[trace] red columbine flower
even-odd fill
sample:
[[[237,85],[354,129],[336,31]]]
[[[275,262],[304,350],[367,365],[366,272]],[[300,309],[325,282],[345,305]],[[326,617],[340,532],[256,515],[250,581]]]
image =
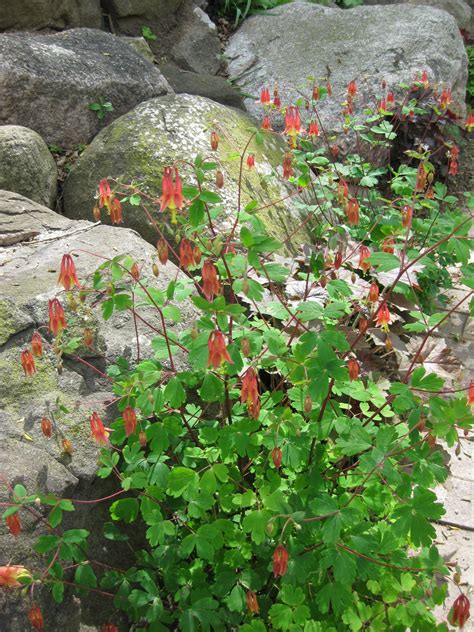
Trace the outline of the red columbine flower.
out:
[[[365,272],[366,272],[370,269],[371,265],[367,260],[370,256],[370,251],[368,247],[363,245],[362,244],[359,251],[360,255],[359,262],[359,268],[360,268]]]
[[[106,430],[101,419],[98,415],[97,412],[93,412],[90,418],[90,426],[92,435],[96,441],[100,446],[106,445],[108,442],[108,438],[109,434]]]
[[[126,436],[128,437],[135,432],[137,424],[137,419],[135,411],[131,406],[127,406],[124,410],[122,414]]]
[[[357,199],[352,198],[348,201],[346,210],[348,222],[351,225],[359,225],[359,205]]]
[[[374,281],[373,281],[369,289],[368,297],[368,301],[373,303],[377,302],[377,301],[379,297],[379,289],[378,284]]]
[[[474,111],[469,113],[466,120],[465,125],[467,131],[470,132],[474,129]]]
[[[29,350],[23,350],[21,354],[21,361],[22,367],[24,371],[25,376],[33,376],[36,371],[36,369],[33,356]]]
[[[210,139],[211,149],[214,151],[216,151],[218,147],[219,143],[219,138],[218,134],[214,131],[212,131],[211,134]]]
[[[110,216],[112,224],[116,225],[123,222],[121,202],[117,199],[119,198],[115,198],[111,201],[110,208]]]
[[[262,121],[261,128],[265,130],[271,130],[272,128],[270,119],[268,115],[265,115]]]
[[[5,518],[5,522],[12,535],[16,537],[21,533],[21,524],[19,514],[18,512],[15,513]]]
[[[354,97],[357,92],[357,88],[356,83],[353,79],[348,85],[347,88],[347,93],[350,98]]]
[[[416,186],[416,192],[420,192],[424,191],[426,185],[427,177],[428,173],[423,163],[420,163],[417,171]]]
[[[377,108],[379,112],[385,112],[387,109],[387,103],[385,98],[381,98],[378,103]]]
[[[387,93],[387,95],[386,99],[387,105],[393,105],[395,102],[395,97],[393,92],[391,91]]]
[[[202,269],[202,286],[203,292],[206,298],[210,301],[219,294],[220,290],[220,285],[217,274],[217,270],[212,260],[208,259],[204,262]]]
[[[403,207],[402,214],[402,224],[404,228],[411,228],[412,221],[413,215],[413,209],[410,205],[406,205]]]
[[[28,613],[28,618],[31,624],[35,630],[42,630],[44,626],[43,615],[40,607],[33,605],[30,609]]]
[[[249,414],[252,418],[257,419],[260,412],[260,401],[257,377],[257,375],[253,367],[249,367],[242,378],[242,384],[240,401],[247,404]]]
[[[64,453],[70,456],[72,455],[74,450],[72,442],[68,439],[67,438],[63,438],[61,444],[62,444],[62,448]]]
[[[467,392],[468,404],[472,406],[474,405],[474,381],[471,381],[470,385]]]
[[[420,81],[425,89],[429,87],[429,81],[428,74],[426,70],[424,70],[421,75]]]
[[[61,304],[57,298],[48,301],[49,323],[49,328],[52,333],[56,335],[64,329],[66,328],[66,323],[65,318],[64,311]]]
[[[369,323],[367,319],[365,318],[360,318],[359,323],[359,330],[361,334],[365,333],[367,331]]]
[[[349,377],[350,381],[356,380],[358,378],[359,374],[359,365],[356,359],[349,359],[347,363],[348,373],[349,371]]]
[[[118,628],[112,623],[108,623],[110,624],[104,624],[103,627],[103,632],[118,632]]]
[[[105,206],[109,208],[112,197],[112,193],[108,182],[107,179],[102,179],[99,184],[99,209]]]
[[[391,321],[391,316],[386,302],[383,302],[377,313],[376,322],[377,326],[381,327],[384,331],[388,331],[388,326]]]
[[[22,584],[18,580],[24,577],[31,577],[30,573],[24,566],[18,565],[9,565],[7,566],[0,566],[0,588],[19,588]]]
[[[282,461],[282,452],[280,448],[278,447],[273,448],[273,449],[271,454],[273,463],[275,467],[275,468],[279,469],[281,465]]]
[[[31,344],[33,356],[40,357],[44,356],[43,355],[43,350],[42,339],[41,335],[37,332],[35,331],[32,336]]]
[[[46,417],[42,417],[41,422],[41,428],[43,435],[47,438],[51,438],[52,436],[52,423],[50,419]]]
[[[172,224],[177,223],[176,216],[176,212],[183,207],[184,203],[182,189],[182,185],[179,174],[178,169],[174,168],[175,177],[173,182],[171,167],[165,167],[162,184],[162,195],[160,198],[160,211],[163,212],[168,208],[170,211],[170,220]]]
[[[442,92],[438,101],[439,105],[441,109],[446,109],[451,102],[452,104],[452,92],[450,88],[445,88]]]
[[[290,106],[285,114],[285,126],[284,133],[290,137],[291,145],[292,147],[296,147],[296,140],[297,136],[301,133],[301,121],[298,107]]]
[[[224,361],[234,364],[227,350],[226,342],[224,336],[221,331],[215,330],[210,335],[208,342],[208,367],[211,366],[216,369],[220,367]]]
[[[264,105],[269,104],[271,99],[269,89],[265,87],[261,89],[260,102]]]
[[[180,264],[183,269],[187,269],[190,265],[194,265],[193,247],[191,243],[187,238],[182,238],[180,245],[180,250],[179,254],[180,260]]]
[[[465,623],[469,619],[470,613],[470,603],[468,598],[464,594],[460,594],[454,602],[452,608],[450,615],[450,623],[453,625],[457,625],[459,628],[463,628]]]
[[[347,201],[349,195],[349,191],[347,182],[341,177],[338,182],[337,188],[337,192],[338,200],[339,204],[344,205]]]
[[[250,614],[258,614],[259,612],[259,607],[257,599],[256,593],[252,591],[248,591],[246,595],[247,608]]]
[[[382,247],[382,251],[390,254],[394,254],[394,239],[391,237],[386,237],[383,242]]]
[[[458,173],[458,164],[459,150],[457,146],[453,144],[449,152],[449,167],[448,174],[454,176]]]
[[[168,259],[168,247],[166,241],[163,239],[161,237],[157,243],[157,250],[159,261],[164,265],[167,263]]]
[[[335,255],[334,260],[334,268],[337,270],[341,267],[342,263],[342,254],[339,250]]]
[[[292,157],[290,153],[286,152],[283,159],[283,175],[284,179],[289,179],[289,177],[293,176],[294,172],[292,165]]]
[[[253,168],[255,165],[255,155],[253,154],[249,154],[246,161],[249,168]]]
[[[76,285],[79,289],[80,285],[77,276],[74,262],[72,256],[68,254],[64,254],[62,258],[60,269],[60,273],[58,279],[58,283],[64,287],[68,292],[73,285]]]
[[[275,577],[282,576],[286,574],[288,567],[288,553],[285,547],[281,544],[275,548],[273,555],[273,572]]]
[[[318,125],[316,121],[311,121],[309,124],[308,134],[312,138],[313,142],[319,135],[319,129]]]
[[[312,91],[312,99],[316,101],[319,100],[320,96],[319,86],[314,85]]]

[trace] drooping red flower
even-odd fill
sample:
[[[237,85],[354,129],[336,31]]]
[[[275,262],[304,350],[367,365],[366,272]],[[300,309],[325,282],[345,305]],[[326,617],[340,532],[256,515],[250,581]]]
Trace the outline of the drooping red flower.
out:
[[[55,336],[64,329],[66,328],[66,323],[65,318],[64,311],[61,304],[57,298],[48,301],[49,323],[49,329]]]
[[[332,96],[332,87],[331,83],[327,82],[326,85],[327,92],[328,96]]]
[[[127,406],[124,410],[122,414],[126,436],[128,437],[135,432],[137,424],[137,419],[135,411],[131,406]]]
[[[103,208],[104,206],[109,207],[112,198],[112,194],[109,183],[108,183],[107,179],[102,179],[99,184],[99,208]]]
[[[424,164],[420,163],[417,171],[416,186],[416,192],[420,192],[424,191],[426,185],[427,177],[428,173]]]
[[[110,216],[112,224],[117,225],[123,222],[121,202],[117,199],[119,198],[114,197],[110,204]]]
[[[457,175],[458,171],[458,165],[459,149],[454,143],[449,152],[449,167],[448,174],[453,176]]]
[[[41,428],[43,435],[47,438],[51,438],[52,436],[52,423],[50,419],[46,417],[42,417],[41,422]]]
[[[93,412],[90,418],[90,426],[92,435],[97,443],[101,446],[108,444],[108,439],[109,433],[106,431],[103,423],[97,412]]]
[[[467,396],[469,405],[473,406],[474,404],[474,381],[471,381],[470,385],[467,392]]]
[[[253,168],[255,165],[255,155],[253,154],[249,154],[246,161],[249,168]]]
[[[103,624],[103,632],[118,632],[118,628],[113,623]]]
[[[312,140],[314,141],[319,135],[320,134],[319,127],[316,121],[311,121],[309,124],[308,133]]]
[[[338,200],[339,204],[343,205],[347,202],[349,194],[349,192],[348,185],[344,178],[341,177],[338,182],[337,188],[337,192]]]
[[[382,247],[382,251],[390,254],[394,254],[394,239],[391,237],[386,237],[383,242]]]
[[[395,102],[395,97],[393,92],[391,91],[389,91],[386,98],[387,106],[390,106],[394,104]]]
[[[312,99],[315,101],[319,100],[320,96],[320,94],[319,87],[316,85],[314,85],[312,91]]]
[[[134,281],[138,282],[140,277],[140,270],[138,264],[135,262],[134,262],[130,269],[130,274],[134,280]]]
[[[35,364],[33,356],[29,350],[23,350],[21,353],[21,361],[22,367],[24,371],[25,376],[32,376],[35,374],[36,370]]]
[[[293,176],[294,172],[292,165],[292,158],[291,153],[287,152],[284,154],[283,163],[283,178],[287,180],[292,176]]]
[[[371,285],[370,286],[368,296],[368,301],[374,303],[378,301],[379,295],[379,287],[376,281],[373,281]]]
[[[139,441],[142,448],[145,448],[147,444],[147,438],[146,434],[143,430],[139,432]]]
[[[411,228],[412,221],[413,215],[413,209],[410,205],[406,205],[403,207],[402,214],[402,224],[404,228]]]
[[[193,248],[191,243],[187,238],[182,238],[180,245],[180,250],[179,254],[180,260],[180,264],[183,269],[187,269],[190,265],[194,265]]]
[[[9,565],[7,566],[0,566],[0,588],[19,588],[22,584],[18,580],[25,577],[31,577],[31,573],[23,566],[19,565]]]
[[[379,100],[377,107],[378,111],[382,113],[386,111],[387,111],[387,103],[385,98],[383,98]]]
[[[366,332],[368,328],[369,322],[366,318],[360,318],[359,323],[359,330],[361,334],[365,333]]]
[[[275,468],[279,469],[281,465],[282,461],[282,450],[278,447],[273,448],[273,449],[271,454],[273,463],[275,467]]]
[[[80,286],[77,276],[76,271],[75,265],[72,256],[69,254],[64,254],[62,258],[60,269],[60,273],[58,279],[58,283],[64,287],[68,292],[73,285],[79,288]]]
[[[376,317],[376,322],[377,326],[381,327],[384,331],[388,331],[388,327],[391,321],[391,316],[386,302],[383,302],[378,311]]]
[[[210,140],[211,148],[214,152],[215,151],[218,149],[219,141],[219,137],[217,133],[213,130],[211,133]]]
[[[347,363],[348,373],[349,371],[349,377],[350,381],[356,380],[358,378],[359,374],[359,363],[354,359],[349,359]]]
[[[272,128],[270,119],[268,115],[265,115],[262,121],[261,128],[265,130],[271,130]]]
[[[452,103],[452,93],[451,88],[447,88],[443,89],[438,101],[438,102],[440,109],[445,109],[449,106],[448,105]]]
[[[469,133],[474,129],[474,111],[469,113],[466,119],[465,125],[466,129]]]
[[[450,621],[452,625],[457,625],[461,630],[464,626],[464,625],[470,616],[470,603],[468,598],[464,594],[460,594],[456,599],[453,604],[452,609],[450,613]]]
[[[266,86],[261,89],[260,102],[264,105],[265,105],[269,104],[271,99],[269,90]]]
[[[42,611],[39,606],[33,605],[28,612],[28,618],[31,624],[35,630],[42,630],[44,626],[44,623]]]
[[[342,253],[343,252],[338,251],[335,256],[334,259],[334,268],[337,270],[341,267],[343,258]]]
[[[347,87],[347,92],[348,96],[352,98],[356,95],[357,91],[357,88],[355,80],[351,80],[353,81],[350,81]]]
[[[86,347],[92,347],[94,342],[94,333],[92,329],[87,327],[86,327],[83,332],[83,342]]]
[[[227,350],[225,338],[220,330],[215,330],[210,335],[208,341],[208,367],[211,366],[216,369],[220,367],[224,361],[234,364]]]
[[[240,401],[247,404],[249,414],[253,419],[257,419],[260,413],[260,402],[258,382],[256,372],[253,367],[247,369],[242,378],[242,384]]]
[[[165,266],[168,260],[168,247],[166,241],[162,238],[160,238],[157,243],[157,250],[159,261]]]
[[[33,356],[38,357],[42,357],[43,355],[43,349],[42,338],[39,332],[35,331],[32,336],[31,344]]]
[[[12,514],[5,518],[5,522],[11,534],[16,537],[21,533],[21,523],[19,515],[19,512],[15,512],[17,513]]]
[[[290,106],[285,114],[285,126],[284,133],[290,137],[290,142],[292,147],[296,147],[296,140],[297,136],[301,133],[301,120],[298,107]]]
[[[215,181],[217,188],[221,189],[224,185],[224,176],[222,172],[223,171],[217,170],[216,172]]]
[[[248,612],[251,614],[258,614],[259,612],[259,605],[257,599],[256,593],[252,591],[248,591],[246,595],[246,600]]]
[[[356,198],[352,198],[348,200],[347,205],[346,214],[347,212],[347,219],[349,224],[354,226],[359,224],[359,204]]]
[[[171,167],[165,167],[162,184],[162,195],[160,198],[160,211],[163,212],[168,208],[170,211],[170,222],[173,224],[177,223],[176,215],[178,210],[182,208],[184,204],[184,200],[182,190],[182,185],[178,169],[174,167],[174,183],[172,175],[173,171]]]
[[[67,438],[63,438],[61,442],[63,451],[66,454],[70,456],[72,455],[74,450],[72,442],[68,439]]]
[[[309,414],[312,410],[313,403],[312,400],[311,396],[309,394],[305,396],[304,401],[303,407],[306,414]]]
[[[282,576],[286,574],[288,567],[288,553],[284,545],[280,544],[275,548],[273,555],[273,572],[275,577]]]
[[[366,260],[370,257],[370,251],[368,247],[364,245],[361,245],[359,251],[360,256],[359,259],[359,268],[360,268],[365,272],[366,272],[370,269],[371,265],[369,261]]]
[[[217,270],[212,260],[208,259],[204,262],[202,269],[202,286],[203,292],[208,301],[212,301],[214,297],[218,295],[220,291],[220,285],[219,280],[217,274]]]
[[[421,74],[420,82],[424,85],[423,86],[425,89],[429,87],[429,81],[428,74],[426,70],[424,70]]]

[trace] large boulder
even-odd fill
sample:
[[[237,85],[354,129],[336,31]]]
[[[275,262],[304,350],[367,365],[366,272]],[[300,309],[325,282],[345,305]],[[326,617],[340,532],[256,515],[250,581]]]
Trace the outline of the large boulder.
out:
[[[175,60],[184,68],[200,73],[216,74],[220,67],[221,46],[216,26],[202,9],[196,6],[189,6],[189,1],[186,16],[179,28],[176,44],[172,47],[172,54]]]
[[[21,126],[8,125],[0,127],[0,189],[19,193],[40,204],[53,208],[55,203],[57,190],[57,169],[55,161],[43,139],[33,130]],[[0,244],[3,236],[0,233]]]
[[[256,124],[248,115],[201,97],[186,95],[168,95],[141,104],[101,132],[82,154],[67,178],[64,187],[64,211],[67,216],[78,219],[91,218],[99,181],[105,177],[120,178],[123,183],[135,183],[156,199],[161,195],[163,170],[166,165],[179,164],[183,183],[194,183],[189,164],[199,154],[219,163],[224,179],[224,186],[219,192],[230,223],[234,221],[238,207],[239,155],[252,135],[249,129]],[[282,172],[282,158],[286,145],[278,134],[265,134],[262,146],[252,141],[247,151],[255,154],[255,169],[249,170],[245,164],[243,171],[241,208],[254,198],[262,209],[259,213],[271,234],[283,241],[298,228],[302,220],[298,211],[280,201],[288,192],[280,186],[278,178],[269,177],[274,172]],[[124,208],[124,224],[138,231],[148,241],[155,244],[158,235],[141,208],[125,203]],[[292,244],[308,242],[310,238],[306,227],[292,237]],[[218,132],[220,140],[217,152],[211,152],[210,135],[212,128]],[[168,219],[168,214],[157,213],[155,205],[154,218],[163,225]],[[212,173],[208,176],[210,188],[216,190]]]
[[[157,68],[146,60],[128,44],[110,34],[90,29],[75,29],[48,36],[20,33],[0,34],[0,124],[27,125],[40,134],[47,143],[67,147],[89,142],[104,125],[133,108],[136,104],[172,90]],[[101,121],[95,112],[89,110],[89,104],[110,101],[114,109]]]
[[[340,130],[343,121],[341,103],[345,99],[347,84],[356,79],[358,91],[354,104],[356,109],[382,94],[382,81],[395,90],[400,83],[411,83],[417,74],[426,69],[431,80],[452,88],[453,97],[460,114],[464,113],[464,102],[467,74],[467,60],[464,45],[455,19],[445,11],[425,6],[372,6],[363,6],[345,11],[302,2],[295,2],[247,19],[230,40],[226,52],[229,62],[229,73],[239,87],[250,96],[244,101],[248,111],[256,116],[262,117],[262,109],[258,101],[261,88],[278,84],[283,103],[294,102],[303,94],[311,95],[312,80],[325,83],[328,78],[333,86],[333,97],[319,101],[319,113],[326,131]]]
[[[438,8],[451,14],[456,20],[459,27],[469,32],[473,10],[465,0],[365,0],[364,5],[387,5],[405,3],[423,5]]]
[[[51,340],[47,331],[47,304],[60,290],[56,282],[62,255],[67,252],[73,253],[79,279],[90,284],[91,274],[105,258],[131,253],[140,266],[142,278],[158,289],[164,289],[173,278],[184,278],[171,262],[160,268],[160,277],[156,279],[151,272],[151,257],[156,251],[132,231],[82,221],[74,222],[17,195],[0,190],[0,232],[7,223],[10,234],[21,235],[24,230],[23,215],[28,217],[38,234],[27,242],[19,241],[0,250],[0,503],[10,498],[5,482],[24,485],[30,493],[46,492],[63,497],[81,499],[99,498],[118,489],[115,481],[100,482],[95,478],[98,448],[90,436],[88,417],[93,410],[98,410],[107,425],[117,413],[108,403],[113,399],[109,382],[103,374],[105,356],[110,363],[120,355],[136,362],[135,327],[131,313],[120,312],[104,325],[91,308],[89,299],[85,304],[78,301],[71,326],[65,331],[66,341],[81,335],[85,325],[93,330],[93,348],[81,346],[58,362],[53,349],[44,342],[44,357],[36,359],[37,373],[31,377],[24,377],[20,361],[20,352],[29,345],[33,331],[39,329],[45,340]],[[46,618],[44,632],[100,630],[107,619],[104,604],[96,604],[95,616],[85,616],[78,601],[70,598],[60,607],[35,590],[35,598],[40,600]],[[0,563],[20,563],[31,569],[44,569],[44,562],[32,553],[33,528],[41,529],[41,522],[26,512],[21,512],[23,532],[14,539],[0,523]],[[0,590],[0,629],[10,632],[24,632],[28,627],[26,616],[27,602]],[[152,356],[151,340],[157,334],[137,319],[141,359]],[[71,526],[89,528],[91,523],[99,525],[108,518],[95,508],[94,513],[73,515]],[[180,303],[181,322],[173,325],[174,331],[191,325],[197,314],[189,303]],[[111,554],[103,539],[92,542],[95,558],[110,562]],[[56,432],[52,439],[45,439],[40,428],[43,414],[55,420]],[[65,455],[60,445],[63,436],[72,441],[74,451],[71,456]],[[145,317],[156,318],[156,314],[141,308],[138,313]],[[72,301],[60,296],[65,309],[72,309]],[[178,358],[178,369],[184,360]],[[95,622],[94,628],[85,624]]]
[[[12,30],[17,31],[30,31],[48,29],[58,30],[78,27],[101,28],[102,20],[101,0],[3,0],[1,5],[0,18],[0,31]]]

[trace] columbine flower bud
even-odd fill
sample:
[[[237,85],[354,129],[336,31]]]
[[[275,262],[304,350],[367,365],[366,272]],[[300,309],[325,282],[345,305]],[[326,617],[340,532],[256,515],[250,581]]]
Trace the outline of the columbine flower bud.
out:
[[[287,152],[284,156],[283,161],[283,178],[288,180],[294,173],[294,171],[292,165],[292,158],[291,154]]]
[[[350,381],[356,380],[358,378],[359,374],[359,365],[356,359],[350,359],[347,363],[348,373],[349,371],[349,377]]]
[[[210,139],[211,149],[214,151],[216,151],[218,147],[219,143],[219,138],[218,134],[214,131],[212,131],[211,134]]]
[[[373,281],[369,289],[368,297],[368,301],[374,303],[378,301],[379,295],[379,289],[378,284],[374,281]]]
[[[253,154],[249,154],[246,161],[249,168],[253,168],[255,165],[255,155]]]
[[[354,97],[357,92],[357,88],[356,83],[353,79],[348,85],[347,88],[347,93],[350,98]]]
[[[124,422],[124,427],[127,438],[128,437],[135,432],[137,424],[137,419],[135,411],[131,406],[127,406],[123,411],[122,415]]]
[[[21,354],[21,361],[22,367],[24,371],[25,376],[32,376],[35,374],[36,370],[35,364],[33,356],[29,350],[23,350]]]
[[[359,323],[359,330],[361,334],[366,332],[368,328],[369,321],[365,318],[360,318]]]
[[[51,438],[52,436],[52,423],[50,419],[46,417],[42,417],[41,422],[41,428],[43,435],[47,438]]]
[[[140,431],[139,436],[139,441],[142,448],[145,448],[147,444],[147,439],[146,434],[144,431]]]
[[[371,265],[369,261],[367,261],[371,254],[369,248],[366,246],[362,245],[359,251],[360,255],[359,262],[359,268],[360,268],[365,272],[366,272],[370,269]]]
[[[224,185],[224,176],[222,172],[223,171],[218,170],[216,173],[215,183],[216,183],[217,188],[221,189]]]
[[[358,201],[354,198],[348,199],[346,211],[349,225],[359,225],[359,206]]]
[[[28,618],[31,624],[35,630],[42,630],[44,626],[43,616],[40,606],[33,605],[30,609],[28,613]]]
[[[304,401],[304,411],[307,415],[308,414],[312,411],[312,399],[310,395],[306,395]]]
[[[456,625],[462,629],[464,625],[469,618],[470,614],[470,603],[468,598],[464,594],[460,594],[456,599],[453,604],[449,619],[452,625]]]
[[[220,285],[217,274],[217,270],[212,260],[208,259],[204,262],[202,269],[202,288],[204,296],[209,300],[207,301],[212,301],[214,297],[218,295],[220,291]]]
[[[242,378],[242,384],[240,401],[247,404],[249,415],[254,419],[258,419],[260,412],[260,401],[257,375],[253,367],[249,367]]]
[[[64,311],[61,304],[57,298],[48,301],[49,323],[49,328],[52,333],[56,335],[66,328],[66,323],[65,318]]]
[[[123,222],[121,202],[117,199],[119,198],[114,198],[111,203],[110,208],[110,216],[112,224],[119,224]]]
[[[73,451],[73,447],[72,442],[68,439],[63,437],[62,442],[62,448],[64,453],[70,456],[72,455]]]
[[[282,461],[282,452],[280,448],[278,447],[273,448],[273,449],[271,454],[273,463],[275,467],[275,468],[279,469],[281,465]]]
[[[161,238],[161,239],[158,240],[157,245],[157,251],[159,260],[162,265],[166,265],[166,264],[168,260],[168,248],[167,244],[165,240]]]
[[[386,237],[383,242],[382,247],[382,251],[390,254],[394,254],[394,239],[391,237]]]
[[[275,548],[273,556],[273,571],[275,578],[279,576],[283,576],[286,574],[288,567],[288,553],[285,547],[281,544]]]
[[[319,100],[320,96],[319,87],[315,85],[314,84],[312,91],[312,99],[316,101]]]
[[[410,205],[406,205],[403,207],[402,216],[402,224],[404,228],[411,228],[412,221],[413,215],[413,209]]]
[[[158,265],[155,263],[153,263],[152,266],[152,272],[155,277],[159,277],[160,272],[159,271]]]
[[[248,338],[244,336],[241,340],[241,347],[242,353],[244,357],[248,357],[250,354],[250,343]]]
[[[179,254],[180,260],[180,264],[183,269],[187,269],[190,265],[194,265],[193,247],[191,243],[188,239],[184,238],[181,241]]]
[[[5,518],[5,522],[10,532],[14,537],[18,537],[21,532],[21,523],[19,515],[19,512],[15,512],[17,513],[12,514]]]
[[[32,352],[33,356],[40,357],[44,356],[43,355],[43,351],[42,338],[40,334],[38,334],[40,333],[35,331],[32,336],[31,344]]]
[[[246,595],[246,598],[247,608],[250,614],[258,614],[259,612],[259,607],[257,599],[256,593],[252,591],[248,591]]]
[[[339,250],[335,255],[334,260],[334,267],[337,271],[341,266],[342,264],[342,258],[343,260],[342,254]]]

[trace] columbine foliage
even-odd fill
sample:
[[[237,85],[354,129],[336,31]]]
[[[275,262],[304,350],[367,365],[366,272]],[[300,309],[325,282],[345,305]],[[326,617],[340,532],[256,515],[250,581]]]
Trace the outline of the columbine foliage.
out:
[[[184,273],[159,291],[131,254],[102,262],[88,287],[79,284],[71,255],[65,255],[59,281],[99,307],[106,322],[116,312],[154,308],[160,325],[153,342],[154,356],[131,364],[124,357],[108,368],[119,413],[109,429],[95,411],[90,419],[91,432],[101,448],[99,478],[115,477],[118,490],[110,496],[110,521],[103,525],[104,538],[130,544],[130,525],[145,534],[133,568],[107,570],[87,556],[87,529],[59,530],[64,512],[73,511],[73,501],[29,494],[20,484],[12,490],[12,503],[3,515],[15,536],[20,534],[19,510],[35,505],[50,509],[47,520],[55,532],[40,537],[34,549],[47,557],[45,574],[23,573],[21,583],[31,586],[35,579],[51,587],[56,601],[62,602],[65,578],[74,585],[104,591],[140,630],[220,630],[309,632],[447,630],[447,624],[436,624],[432,609],[445,600],[450,570],[435,548],[433,522],[445,513],[432,490],[448,476],[437,441],[459,444],[473,424],[474,388],[445,389],[443,377],[425,370],[420,357],[429,338],[461,302],[442,311],[442,292],[452,284],[448,266],[456,266],[466,286],[474,286],[467,236],[471,222],[461,204],[473,204],[449,194],[445,178],[457,170],[456,145],[445,136],[449,104],[433,101],[424,77],[409,88],[398,105],[391,94],[367,110],[365,122],[350,116],[358,92],[354,81],[348,86],[345,126],[365,151],[342,157],[313,119],[305,135],[297,104],[286,111],[291,148],[282,160],[292,203],[305,210],[316,244],[288,260],[283,245],[269,236],[253,201],[234,213],[234,225],[226,234],[216,228],[225,212],[218,192],[223,176],[213,158],[196,156],[193,179],[182,186],[177,166],[165,169],[157,259],[149,263],[155,276],[171,256]],[[104,210],[120,223],[123,202],[150,209],[146,192],[101,181],[96,217]],[[59,301],[49,315],[57,353],[72,349]],[[420,334],[419,345],[399,372],[392,341]],[[423,143],[400,150],[400,128],[406,143],[410,125],[441,141],[433,148]],[[181,319],[181,305],[191,300],[199,315],[190,328],[178,334],[172,325]],[[470,607],[465,597],[457,602],[453,622],[464,620]],[[256,169],[249,144],[240,157],[240,169]],[[308,116],[317,116],[317,100],[332,90],[313,90]],[[268,119],[278,112],[265,89],[262,98]],[[22,359],[26,375],[36,372],[33,356]],[[363,156],[381,150],[385,158],[376,165]],[[51,421],[43,419],[45,437],[52,436]],[[38,351],[41,339],[35,338],[36,362],[46,361]],[[94,344],[90,329],[84,336],[86,347]],[[219,136],[211,133],[212,150],[218,149]],[[251,131],[257,142],[265,131]]]

